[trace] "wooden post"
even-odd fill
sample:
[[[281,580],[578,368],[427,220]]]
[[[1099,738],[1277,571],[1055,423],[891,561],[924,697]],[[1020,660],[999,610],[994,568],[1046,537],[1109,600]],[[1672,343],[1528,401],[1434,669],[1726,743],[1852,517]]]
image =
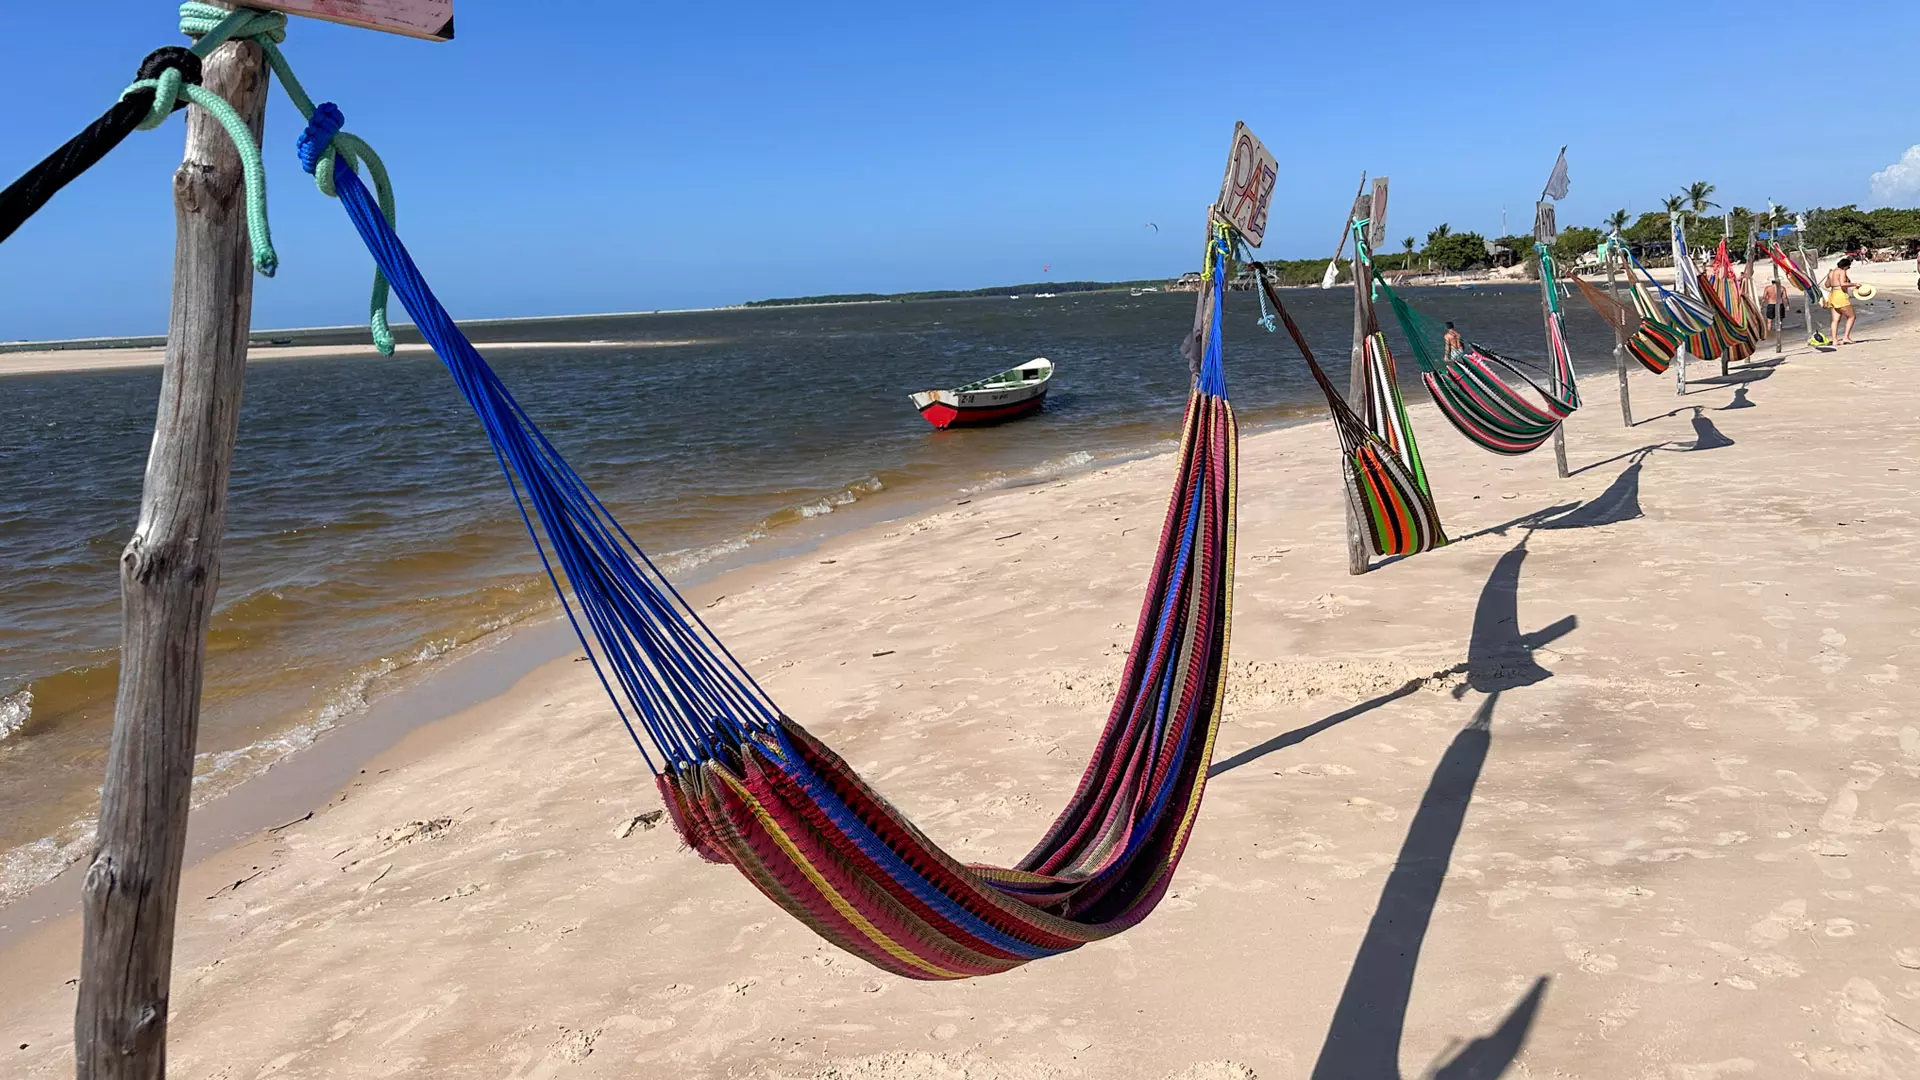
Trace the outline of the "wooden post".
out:
[[[1613,353],[1616,365],[1621,410],[1624,425],[1631,428],[1633,423],[1630,399],[1626,342],[1627,338],[1623,328],[1616,324],[1614,328],[1615,342]],[[1615,269],[1615,253],[1611,242],[1607,249],[1606,263],[1609,293],[1616,301],[1625,305],[1631,302],[1622,300]],[[1611,239],[1623,243],[1617,235]]]
[[[1682,292],[1678,274],[1680,259],[1685,255],[1685,243],[1684,228],[1679,222],[1678,214],[1670,212],[1670,241],[1675,273],[1674,290],[1677,294]],[[1686,394],[1688,351],[1683,342],[1676,354],[1676,358],[1673,367],[1676,373],[1676,396],[1682,396]]]
[[[1551,247],[1555,239],[1551,205],[1544,197],[1537,206],[1534,232],[1536,243]],[[1565,420],[1554,428],[1552,439],[1557,475],[1563,479],[1570,475],[1567,460],[1564,435]],[[1551,322],[1553,309],[1552,286],[1542,264],[1540,273],[1541,299],[1544,322]],[[1557,394],[1564,392],[1556,367],[1551,370],[1551,384]],[[1536,258],[1544,261],[1545,256],[1536,253]]]
[[[1796,220],[1796,247],[1799,253],[1802,270],[1816,283],[1821,281],[1818,271],[1819,260],[1810,256],[1806,249],[1804,239],[1804,227]],[[1805,292],[1802,298],[1803,315],[1806,331],[1810,339],[1816,331],[1812,319],[1812,292]]]
[[[1782,271],[1777,261],[1770,257],[1773,282],[1779,301],[1774,308],[1773,324],[1776,356],[1784,352],[1785,321],[1787,305],[1786,299],[1787,291],[1784,286]],[[1777,218],[1770,205],[1769,216],[1769,252],[1780,252],[1778,236]]]
[[[174,177],[176,251],[169,337],[138,525],[121,558],[123,628],[120,679],[96,844],[83,884],[84,937],[75,1025],[76,1075],[82,1080],[156,1080],[164,1075],[174,923],[191,791],[206,632],[219,577],[219,554],[242,390],[253,284],[241,164],[227,134],[212,116],[194,106],[187,111],[186,155]],[[268,77],[261,48],[251,42],[228,42],[205,59],[203,85],[231,103],[258,136],[263,122]]]
[[[1353,260],[1354,324],[1350,357],[1349,404],[1357,406],[1365,394],[1364,361],[1365,342],[1373,320],[1371,297],[1371,277],[1359,237],[1355,237],[1356,251]],[[1346,511],[1347,541],[1350,575],[1363,575],[1369,569],[1369,553],[1363,527],[1353,503],[1349,498]],[[1364,181],[1363,192],[1357,197],[1349,219],[1349,230],[1353,230],[1355,222],[1372,215],[1372,197],[1364,192]],[[1343,461],[1343,468],[1350,467]]]

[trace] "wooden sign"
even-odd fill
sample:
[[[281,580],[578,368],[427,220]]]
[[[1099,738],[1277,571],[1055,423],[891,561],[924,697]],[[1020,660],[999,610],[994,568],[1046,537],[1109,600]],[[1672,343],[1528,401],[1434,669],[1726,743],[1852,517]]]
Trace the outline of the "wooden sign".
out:
[[[454,37],[453,0],[270,0],[265,6],[289,14],[307,16],[364,28],[397,33],[429,40],[448,41]]]
[[[1537,242],[1552,245],[1557,240],[1557,228],[1553,201],[1543,200],[1537,204],[1534,235]]]
[[[1379,252],[1386,242],[1386,221],[1388,198],[1388,177],[1378,177],[1373,180],[1369,212],[1370,220],[1368,243],[1372,250]]]
[[[1277,160],[1243,122],[1237,122],[1228,164],[1216,210],[1220,217],[1240,233],[1250,247],[1259,247],[1263,241],[1271,199],[1277,180]]]

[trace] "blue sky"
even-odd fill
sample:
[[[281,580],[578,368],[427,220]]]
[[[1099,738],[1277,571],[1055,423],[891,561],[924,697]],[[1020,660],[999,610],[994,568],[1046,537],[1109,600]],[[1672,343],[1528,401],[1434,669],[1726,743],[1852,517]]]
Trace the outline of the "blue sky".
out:
[[[1497,233],[1503,203],[1518,231],[1561,143],[1570,144],[1572,191],[1559,220],[1589,224],[1618,206],[1643,211],[1690,180],[1709,179],[1726,205],[1880,203],[1869,180],[1920,142],[1915,66],[1906,58],[1920,42],[1920,5],[1881,4],[1838,45],[1862,70],[1833,76],[1832,40],[1808,27],[1804,54],[1786,8],[1726,2],[1578,4],[1409,2],[1202,7],[1163,3],[663,3],[550,1],[546,24],[499,0],[456,0],[458,40],[438,45],[295,18],[285,51],[317,98],[334,100],[391,165],[399,191],[401,233],[458,318],[708,306],[773,295],[977,286],[1042,279],[1154,277],[1191,268],[1235,119],[1245,119],[1275,150],[1281,170],[1266,250],[1277,257],[1327,256],[1361,170],[1393,178],[1391,236],[1422,235],[1435,224]],[[0,339],[163,332],[173,235],[169,180],[184,129],[178,117],[158,132],[138,133],[0,248]],[[106,107],[150,48],[181,40],[164,0],[95,0],[83,35],[8,35],[0,54],[13,86],[34,88],[0,120],[0,182],[8,181]],[[256,290],[255,327],[350,323],[361,317],[370,265],[339,208],[313,190],[291,152],[301,122],[276,88],[266,135],[272,222],[283,270]],[[1714,69],[1668,60],[1655,29],[1697,51],[1708,40],[1755,41],[1754,18],[1775,20],[1751,63]],[[1755,112],[1762,71],[1819,71],[1827,88],[1776,82]],[[1911,195],[1896,184],[1890,202],[1920,205],[1920,156]],[[1356,38],[1359,18],[1372,15],[1371,40]]]

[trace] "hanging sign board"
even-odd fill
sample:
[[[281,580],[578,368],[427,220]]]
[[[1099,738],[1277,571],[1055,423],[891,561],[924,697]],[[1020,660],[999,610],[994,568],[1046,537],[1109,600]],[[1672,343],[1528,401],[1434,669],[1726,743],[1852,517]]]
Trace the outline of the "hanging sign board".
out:
[[[1244,237],[1249,246],[1258,247],[1263,241],[1271,199],[1277,180],[1277,160],[1243,122],[1237,122],[1226,172],[1220,196],[1215,208],[1218,215]]]
[[[1554,244],[1558,235],[1553,201],[1543,200],[1537,204],[1534,234],[1536,241],[1550,245]]]
[[[364,28],[392,32],[430,40],[447,41],[454,37],[453,0],[270,0],[265,6],[289,14],[307,16]]]
[[[1369,212],[1370,220],[1368,244],[1372,250],[1379,252],[1386,242],[1386,221],[1388,198],[1388,178],[1381,177],[1373,179]]]

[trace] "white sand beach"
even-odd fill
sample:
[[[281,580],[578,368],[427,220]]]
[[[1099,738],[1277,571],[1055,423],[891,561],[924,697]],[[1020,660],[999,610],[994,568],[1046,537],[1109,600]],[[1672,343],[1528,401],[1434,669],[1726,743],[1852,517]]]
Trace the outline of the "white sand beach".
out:
[[[728,869],[700,863],[658,822],[656,789],[586,665],[563,660],[389,750],[313,816],[191,866],[182,889],[169,1058],[176,1075],[200,1077],[614,1077],[972,1080],[1578,1077],[1582,1078],[1920,1077],[1920,620],[1920,467],[1907,451],[1920,436],[1919,330],[1909,267],[1899,267],[1901,318],[1862,328],[1863,345],[1815,352],[1799,338],[1720,379],[1696,362],[1692,393],[1635,369],[1633,428],[1622,426],[1611,377],[1588,380],[1566,438],[1574,476],[1558,480],[1549,452],[1505,460],[1474,449],[1424,404],[1414,416],[1452,546],[1347,576],[1334,433],[1325,421],[1243,440],[1237,592],[1227,713],[1201,819],[1172,891],[1147,922],[1117,938],[988,979],[928,985],[886,975],[818,940]],[[1069,794],[1108,706],[1155,541],[1172,460],[1158,457],[957,503],[711,582],[693,600],[770,692],[951,851],[982,862],[1018,858]],[[0,954],[0,1075],[68,1076],[79,922],[69,914]]]

